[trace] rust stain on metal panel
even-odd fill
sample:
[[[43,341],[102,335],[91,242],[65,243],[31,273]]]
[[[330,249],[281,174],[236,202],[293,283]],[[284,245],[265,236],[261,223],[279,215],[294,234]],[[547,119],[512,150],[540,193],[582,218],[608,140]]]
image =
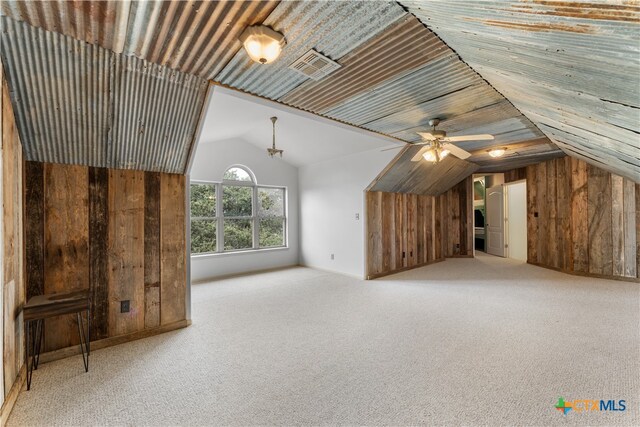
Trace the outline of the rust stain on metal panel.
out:
[[[512,11],[534,14],[595,20],[624,21],[640,23],[637,15],[640,11],[639,2],[633,1],[628,4],[604,4],[580,2],[562,2],[543,0],[533,0],[532,3],[550,8],[545,10],[540,10],[528,5],[514,5]]]
[[[578,33],[589,34],[596,34],[596,29],[588,25],[580,24],[576,24],[575,26],[556,23],[531,23],[513,22],[494,20],[480,20],[485,24],[504,28],[522,30],[526,31],[541,32],[558,31]],[[478,20],[473,18],[467,18],[464,20],[473,21]]]
[[[330,76],[318,82],[309,80],[280,99],[284,103],[310,111],[325,112],[334,107],[342,101],[363,92],[380,83],[419,68],[446,55],[454,55],[452,51],[426,28],[412,15],[395,24],[376,37],[339,60],[342,67]]]

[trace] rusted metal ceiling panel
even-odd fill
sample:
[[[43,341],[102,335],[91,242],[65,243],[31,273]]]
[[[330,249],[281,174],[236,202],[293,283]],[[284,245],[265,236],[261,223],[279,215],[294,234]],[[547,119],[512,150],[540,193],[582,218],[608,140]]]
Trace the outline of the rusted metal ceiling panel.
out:
[[[17,123],[27,160],[176,173],[184,173],[188,155],[208,86],[205,80],[139,59],[116,54],[106,49],[56,33],[42,30],[4,16],[0,20],[2,31],[2,59],[11,91]]]
[[[368,42],[355,49],[340,60],[341,68],[328,77],[318,82],[309,80],[279,99],[285,103],[306,110],[324,113],[346,99],[366,91],[391,78],[398,78],[442,57],[451,57],[456,55],[446,45],[415,18],[410,15],[405,17]]]
[[[140,1],[132,2],[124,49],[124,54],[133,55],[160,64],[208,79],[213,79],[219,72],[242,47],[239,37],[242,31],[248,26],[262,23],[277,5],[278,1]]]
[[[238,37],[245,27],[262,22],[278,4],[278,0],[262,1],[68,1],[63,0],[47,1],[4,0],[0,8],[2,14],[43,29],[60,33],[97,45],[116,52],[134,56],[211,80],[242,47]]]
[[[112,51],[121,52],[124,43],[129,13],[130,1],[68,1],[62,0],[40,1],[28,1],[2,0],[0,7],[0,12],[4,15],[40,28],[70,36],[76,39],[101,46]]]
[[[339,60],[344,56],[381,32],[407,14],[396,2],[386,1],[331,1],[327,2],[319,1],[299,2],[281,2],[263,23],[284,34],[289,42],[276,62],[267,66],[255,63],[241,50],[214,80],[244,91],[277,100],[304,82],[308,79],[287,67],[312,48],[334,60]]]
[[[613,172],[640,182],[640,5],[636,2],[615,1],[605,2],[576,2],[537,0],[525,2],[507,1],[423,1],[401,0],[402,4],[437,34],[476,70],[565,151]]]

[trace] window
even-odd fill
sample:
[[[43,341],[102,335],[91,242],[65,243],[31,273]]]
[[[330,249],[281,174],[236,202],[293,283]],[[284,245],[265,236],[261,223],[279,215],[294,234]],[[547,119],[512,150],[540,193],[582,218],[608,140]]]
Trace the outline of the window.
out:
[[[258,186],[250,170],[239,166],[233,166],[224,173],[222,182],[191,182],[191,250],[193,254],[230,252],[254,249],[285,247],[287,226],[286,209],[286,189],[281,187]]]

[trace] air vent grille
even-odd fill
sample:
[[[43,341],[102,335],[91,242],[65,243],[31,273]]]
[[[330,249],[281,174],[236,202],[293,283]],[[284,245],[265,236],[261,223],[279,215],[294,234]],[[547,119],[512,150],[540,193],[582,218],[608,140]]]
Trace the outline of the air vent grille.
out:
[[[317,81],[325,77],[334,71],[341,67],[341,65],[334,61],[323,55],[312,49],[291,64],[289,68],[305,76]]]

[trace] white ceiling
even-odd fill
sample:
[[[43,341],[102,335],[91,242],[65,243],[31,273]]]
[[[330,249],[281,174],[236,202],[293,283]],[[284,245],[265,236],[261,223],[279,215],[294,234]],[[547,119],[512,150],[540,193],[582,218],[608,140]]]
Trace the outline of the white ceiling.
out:
[[[197,144],[211,144],[232,139],[242,139],[265,151],[265,159],[267,159],[266,148],[272,145],[272,124],[269,117],[277,116],[276,131],[276,147],[284,150],[283,160],[295,166],[301,166],[369,150],[404,145],[399,141],[357,128],[257,97],[219,86],[212,86],[207,110]]]

